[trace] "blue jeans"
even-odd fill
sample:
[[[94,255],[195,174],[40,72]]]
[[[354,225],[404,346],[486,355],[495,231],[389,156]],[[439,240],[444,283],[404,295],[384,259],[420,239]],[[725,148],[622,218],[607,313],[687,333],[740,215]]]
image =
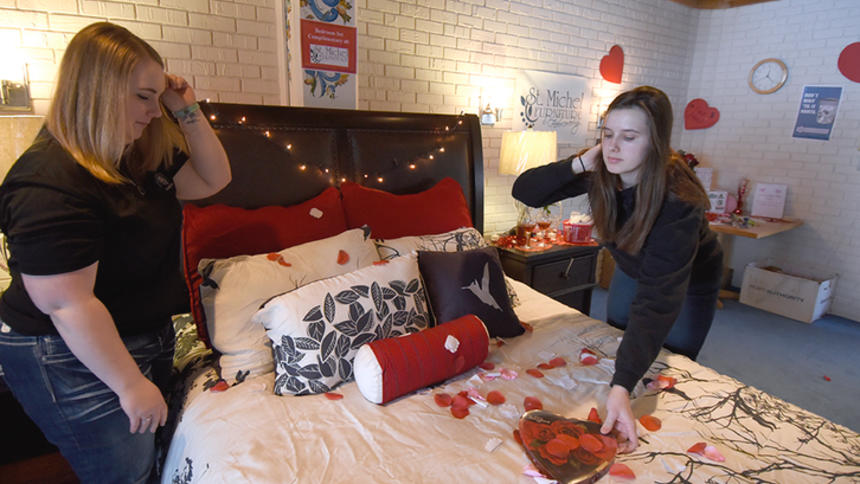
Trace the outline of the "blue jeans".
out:
[[[713,290],[702,294],[696,294],[688,293],[682,305],[680,313],[673,325],[663,345],[667,349],[695,360],[703,344],[711,326],[715,313],[719,287],[715,284]],[[629,312],[637,290],[637,281],[626,274],[616,266],[610,285],[607,301],[607,322],[612,325],[621,329],[625,329],[629,320]]]
[[[7,385],[30,417],[70,463],[81,482],[118,483],[141,483],[149,481],[155,459],[155,434],[149,432],[133,434],[129,432],[130,422],[120,406],[118,396],[112,391],[73,355],[61,337],[52,335],[34,337],[22,335],[12,331],[0,332],[0,360]],[[172,324],[168,323],[164,328],[150,333],[121,338],[144,375],[165,391],[172,366],[175,338]]]

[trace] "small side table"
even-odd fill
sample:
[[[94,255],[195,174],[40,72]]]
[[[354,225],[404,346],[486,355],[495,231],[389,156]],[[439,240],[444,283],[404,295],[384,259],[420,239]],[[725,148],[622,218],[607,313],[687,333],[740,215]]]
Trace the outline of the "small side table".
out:
[[[506,274],[559,301],[588,315],[590,311],[592,289],[596,286],[595,277],[598,249],[597,245],[585,246],[561,245],[539,252],[527,252],[512,248],[499,248],[501,263]]]

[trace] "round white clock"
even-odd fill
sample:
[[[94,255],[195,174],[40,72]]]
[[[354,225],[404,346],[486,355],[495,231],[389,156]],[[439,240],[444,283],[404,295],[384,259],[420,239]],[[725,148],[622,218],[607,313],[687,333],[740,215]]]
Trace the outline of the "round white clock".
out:
[[[760,94],[769,94],[774,92],[781,88],[786,82],[788,75],[788,70],[786,64],[781,60],[774,58],[768,58],[760,61],[753,66],[749,74],[748,83],[751,89]]]

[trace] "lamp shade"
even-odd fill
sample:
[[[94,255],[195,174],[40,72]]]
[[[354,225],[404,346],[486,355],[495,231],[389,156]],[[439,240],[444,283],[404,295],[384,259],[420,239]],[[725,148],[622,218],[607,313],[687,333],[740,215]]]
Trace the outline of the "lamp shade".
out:
[[[499,174],[517,175],[531,168],[556,161],[557,153],[557,135],[555,131],[537,131],[528,130],[517,132],[503,132],[499,170]]]

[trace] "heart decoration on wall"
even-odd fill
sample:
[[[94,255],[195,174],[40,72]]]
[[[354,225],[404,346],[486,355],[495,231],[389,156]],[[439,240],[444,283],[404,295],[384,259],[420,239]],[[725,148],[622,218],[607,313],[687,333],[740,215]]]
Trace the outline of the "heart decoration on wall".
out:
[[[684,112],[685,128],[689,130],[698,129],[706,129],[716,124],[720,116],[718,108],[710,107],[705,99],[697,98],[690,101],[687,105]]]
[[[843,49],[838,59],[838,68],[843,75],[850,80],[856,82],[860,82],[860,42],[857,42],[850,44]]]
[[[624,54],[622,48],[617,45],[613,45],[609,51],[608,55],[603,56],[600,62],[599,70],[602,76],[606,81],[618,84],[621,83],[624,64]]]

